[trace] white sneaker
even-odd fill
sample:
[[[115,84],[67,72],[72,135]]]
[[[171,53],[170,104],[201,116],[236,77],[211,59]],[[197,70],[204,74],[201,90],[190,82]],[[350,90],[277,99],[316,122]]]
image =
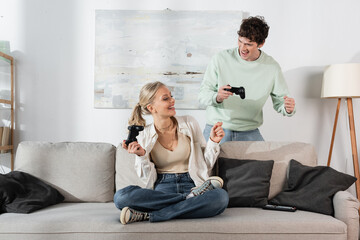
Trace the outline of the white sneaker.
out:
[[[128,207],[126,207],[122,209],[120,215],[120,222],[125,225],[126,224],[140,221],[144,221],[149,220],[149,215],[148,213],[135,210]]]
[[[210,177],[201,185],[192,189],[188,196],[187,195],[186,199],[200,195],[201,195],[207,191],[212,190],[218,188],[222,188],[223,184],[223,180],[219,177],[215,176],[211,176],[213,177]]]

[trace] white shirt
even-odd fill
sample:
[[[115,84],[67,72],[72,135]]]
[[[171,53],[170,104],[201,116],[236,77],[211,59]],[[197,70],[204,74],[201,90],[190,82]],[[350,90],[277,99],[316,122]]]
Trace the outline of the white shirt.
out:
[[[189,137],[190,139],[190,145],[191,151],[189,159],[189,164],[188,168],[189,174],[196,186],[201,185],[208,178],[220,152],[220,148],[219,143],[212,142],[209,138],[207,144],[197,121],[191,116],[175,116],[178,123],[177,131]],[[154,124],[153,123],[146,126],[143,131],[140,132],[137,138],[140,145],[144,148],[146,152],[144,156],[136,156],[135,161],[135,170],[141,181],[145,184],[146,188],[150,188],[152,189],[157,178],[157,174],[154,163],[150,159],[150,153],[156,142],[158,137]]]

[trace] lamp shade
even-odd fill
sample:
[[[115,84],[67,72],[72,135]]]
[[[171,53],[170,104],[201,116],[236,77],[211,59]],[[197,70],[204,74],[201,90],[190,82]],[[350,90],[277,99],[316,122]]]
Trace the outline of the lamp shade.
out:
[[[322,84],[321,98],[353,98],[360,97],[360,63],[348,63],[344,64],[336,64],[328,66],[324,71],[323,79]]]

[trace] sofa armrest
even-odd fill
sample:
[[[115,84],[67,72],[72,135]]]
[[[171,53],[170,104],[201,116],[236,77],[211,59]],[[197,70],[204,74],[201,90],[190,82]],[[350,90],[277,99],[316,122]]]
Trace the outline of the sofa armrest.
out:
[[[339,191],[333,196],[334,216],[335,218],[340,220],[346,224],[347,226],[347,239],[350,240],[358,240],[359,232],[359,201],[350,193],[346,191]]]

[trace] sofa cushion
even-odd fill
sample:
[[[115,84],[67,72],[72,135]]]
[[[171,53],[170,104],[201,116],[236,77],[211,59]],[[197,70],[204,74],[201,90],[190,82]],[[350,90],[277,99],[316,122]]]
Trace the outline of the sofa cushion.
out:
[[[117,147],[116,154],[116,190],[117,190],[121,189],[130,185],[137,185],[141,187],[145,187],[145,183],[142,183],[135,170],[135,155],[133,154],[129,154],[126,150],[122,148],[121,144]]]
[[[270,184],[269,199],[273,198],[276,195],[281,192],[285,183],[287,168],[288,164],[291,159],[296,159],[304,165],[313,166],[317,166],[317,155],[313,146],[310,144],[298,142],[267,142],[263,141],[249,142],[232,141],[230,142],[226,142],[221,145],[220,153],[219,157],[239,159],[274,160],[274,164]]]
[[[293,213],[264,210],[260,208],[228,208],[221,214],[212,218],[189,219],[176,219],[169,221],[155,223],[145,222],[140,222],[126,225],[122,225],[119,220],[119,211],[113,203],[62,203],[37,211],[31,214],[22,216],[15,214],[3,214],[0,218],[0,239],[14,239],[16,235],[20,239],[127,239],[207,239],[274,239],[278,240],[293,239],[311,239],[322,240],[347,239],[347,229],[345,224],[339,220],[327,215],[303,211],[297,211]]]
[[[50,184],[58,190],[65,198],[65,202],[106,202],[113,201],[115,176],[115,148],[112,144],[104,143],[66,142],[59,143],[41,142],[34,142],[29,141],[25,142],[21,142],[18,147],[15,162],[15,170],[26,172]]]
[[[27,173],[17,171],[13,171],[6,174],[0,174],[0,213],[6,212],[9,213],[30,213],[43,208],[62,202],[64,198],[56,189],[47,184],[41,180]]]
[[[219,176],[224,180],[224,184],[223,188],[229,193],[229,202],[228,207],[261,207],[267,204],[267,198],[269,193],[270,181],[274,161],[272,160],[265,161],[251,160],[243,160],[224,158],[218,158],[219,170]]]
[[[343,191],[349,188],[356,180],[356,178],[347,174],[336,171],[330,167],[322,166],[313,167],[305,166],[295,160],[291,160],[289,166],[289,177],[285,186],[285,189],[269,201],[271,204],[291,206],[295,206],[299,209],[331,215],[334,215],[334,210],[332,200],[335,193],[339,191]]]
[[[299,209],[331,215],[334,214],[332,199],[335,193],[339,191],[343,191],[349,188],[356,180],[356,178],[347,174],[342,173],[335,170],[330,167],[322,166],[313,167],[305,166],[295,160],[291,160],[289,166],[289,175],[285,189],[272,199],[270,201],[271,204],[291,206],[295,206]]]

